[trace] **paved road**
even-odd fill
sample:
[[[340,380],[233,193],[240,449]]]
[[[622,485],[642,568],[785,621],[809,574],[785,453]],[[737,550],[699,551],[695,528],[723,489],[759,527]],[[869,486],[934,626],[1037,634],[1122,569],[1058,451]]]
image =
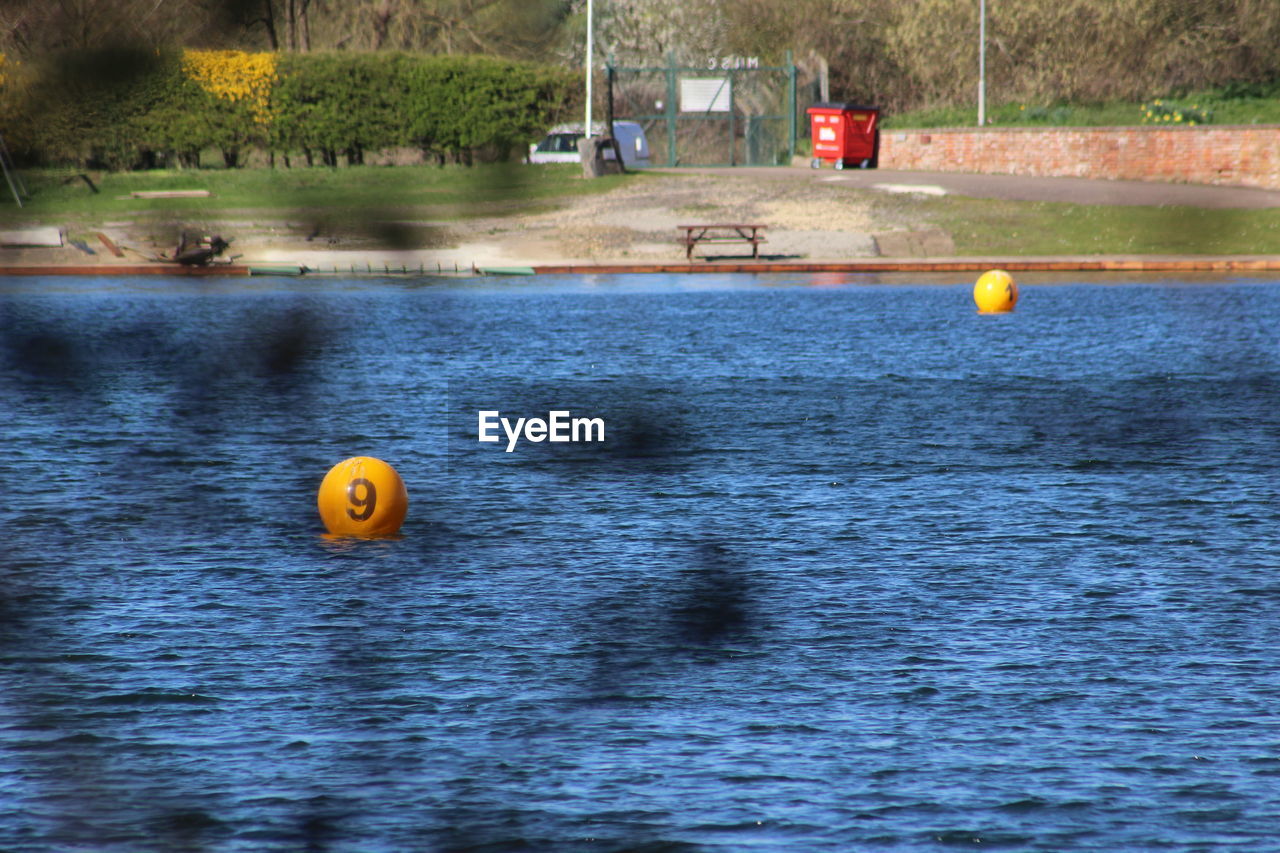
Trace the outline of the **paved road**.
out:
[[[758,175],[762,178],[821,181],[842,185],[886,191],[908,191],[907,187],[914,186],[931,193],[1014,200],[1138,206],[1186,206],[1208,208],[1263,208],[1280,207],[1280,192],[1240,187],[1134,181],[1103,180],[1066,177],[1036,177],[963,173],[884,170],[852,170],[836,171],[832,169],[741,167],[730,170],[736,175]]]

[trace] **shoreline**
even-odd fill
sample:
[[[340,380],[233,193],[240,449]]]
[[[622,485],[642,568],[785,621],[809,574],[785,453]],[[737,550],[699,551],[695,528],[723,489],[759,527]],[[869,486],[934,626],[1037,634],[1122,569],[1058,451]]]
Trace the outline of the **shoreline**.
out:
[[[394,276],[479,276],[697,274],[845,273],[854,274],[979,272],[998,268],[1013,272],[1280,272],[1280,256],[1150,256],[1024,257],[872,258],[837,260],[764,260],[725,258],[679,263],[605,261],[519,264],[443,264],[439,262],[385,262],[371,257],[363,263],[312,267],[305,263],[277,260],[188,266],[172,263],[0,263],[0,277],[59,276],[163,276],[186,277],[313,276],[381,277]]]
[[[1059,272],[1280,272],[1280,254],[1273,240],[1198,241],[1192,238],[1206,229],[1211,236],[1233,220],[1182,222],[1205,211],[1280,207],[1280,193],[1237,188],[1076,179],[857,170],[835,173],[809,169],[742,167],[730,173],[708,169],[657,173],[602,194],[566,197],[547,210],[441,220],[383,213],[381,219],[330,222],[323,211],[294,211],[284,218],[252,217],[243,211],[213,210],[180,230],[227,237],[234,247],[208,266],[181,266],[172,261],[177,215],[166,220],[142,217],[60,226],[36,223],[2,235],[8,240],[0,250],[0,276],[82,275],[89,276],[419,276],[769,273],[967,273],[989,269]],[[1058,219],[1017,220],[1027,211],[999,206],[1033,200],[1070,203],[1107,214],[1086,223],[1090,233],[1122,231],[1128,206],[1147,210],[1127,239],[1101,244],[1079,236],[1080,221],[1066,226],[1066,237],[1028,245],[1016,240],[963,243],[954,232],[981,227],[1002,234],[1012,229],[1052,232]],[[761,230],[761,239],[710,239],[687,258],[688,228],[741,228],[744,221]],[[936,195],[991,200],[972,217],[945,216],[920,206]],[[1174,239],[1133,242],[1145,229],[1170,229]]]

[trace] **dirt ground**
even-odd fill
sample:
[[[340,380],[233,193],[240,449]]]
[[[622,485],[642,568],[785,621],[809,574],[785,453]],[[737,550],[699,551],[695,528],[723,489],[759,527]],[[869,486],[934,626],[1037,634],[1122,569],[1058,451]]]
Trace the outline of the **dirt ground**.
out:
[[[874,257],[881,253],[877,245],[870,201],[846,188],[723,172],[708,174],[652,174],[604,195],[571,197],[553,212],[480,218],[444,223],[421,222],[404,224],[434,230],[431,247],[382,254],[395,263],[457,264],[483,266],[600,263],[683,262],[679,224],[745,223],[766,225],[766,241],[760,248],[761,257],[777,259],[836,259]],[[263,240],[241,240],[239,250],[267,261],[298,261],[314,268],[337,266],[379,254],[377,245],[349,245],[360,238],[341,234],[329,238],[323,249],[282,233]],[[709,247],[716,256],[750,256],[749,245],[727,244]]]

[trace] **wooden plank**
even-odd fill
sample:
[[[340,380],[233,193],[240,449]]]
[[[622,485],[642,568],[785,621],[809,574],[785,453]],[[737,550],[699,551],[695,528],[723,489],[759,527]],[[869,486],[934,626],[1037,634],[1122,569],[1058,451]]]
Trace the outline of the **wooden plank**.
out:
[[[116,257],[124,257],[124,253],[105,233],[97,232],[97,236],[100,242]]]
[[[1058,259],[1014,260],[1010,259],[878,260],[811,262],[802,261],[720,262],[635,264],[541,265],[532,267],[537,274],[599,274],[739,272],[758,273],[785,272],[896,273],[942,272],[947,273],[971,273],[997,268],[1013,271],[1124,272],[1171,272],[1280,271],[1280,256],[1261,259],[1183,258],[1111,259]]]
[[[144,191],[134,191],[125,196],[120,196],[116,198],[155,199],[180,198],[202,198],[213,197],[211,191],[195,189],[189,190],[166,190]]]
[[[867,259],[854,261],[781,261],[665,263],[644,264],[640,263],[541,265],[528,267],[535,274],[558,274],[717,273],[732,272],[755,273],[920,273],[924,272],[971,273],[997,268],[1013,271],[1146,272],[1280,272],[1280,256],[1257,258],[1084,258],[1076,259],[1054,258],[1019,260],[1006,258],[922,260]],[[150,275],[187,276],[248,276],[251,268],[245,264],[216,264],[193,267],[170,263],[99,263],[95,264],[0,264],[0,276],[48,276],[71,275],[106,276]],[[255,265],[255,269],[264,270],[268,265]],[[371,274],[381,275],[383,271],[375,270]]]
[[[714,223],[716,224],[703,224],[687,225],[689,224],[677,225],[676,227],[684,229],[713,228],[744,228],[763,229],[769,226],[761,224]]]
[[[249,276],[249,267],[241,264],[220,264],[196,267],[165,263],[139,264],[106,263],[77,265],[55,264],[0,265],[0,276],[71,276],[75,275],[96,276],[120,276],[143,275],[178,276]]]
[[[705,243],[739,243],[762,242],[767,242],[766,238],[762,237],[755,238],[751,237],[705,237],[701,238],[695,238],[694,242],[699,245]]]

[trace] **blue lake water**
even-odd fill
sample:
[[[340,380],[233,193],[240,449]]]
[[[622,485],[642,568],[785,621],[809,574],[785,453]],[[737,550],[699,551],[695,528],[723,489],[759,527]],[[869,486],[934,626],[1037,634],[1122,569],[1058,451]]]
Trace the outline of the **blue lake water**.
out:
[[[1022,301],[1012,315],[977,316],[966,281],[834,276],[702,276],[456,281],[0,279],[0,483],[0,851],[421,851],[1280,850],[1280,282],[1022,276]],[[411,505],[399,539],[325,538],[315,492],[330,466],[351,455],[379,456],[403,475]],[[556,409],[605,420],[603,443],[479,443],[476,413],[538,418]]]

